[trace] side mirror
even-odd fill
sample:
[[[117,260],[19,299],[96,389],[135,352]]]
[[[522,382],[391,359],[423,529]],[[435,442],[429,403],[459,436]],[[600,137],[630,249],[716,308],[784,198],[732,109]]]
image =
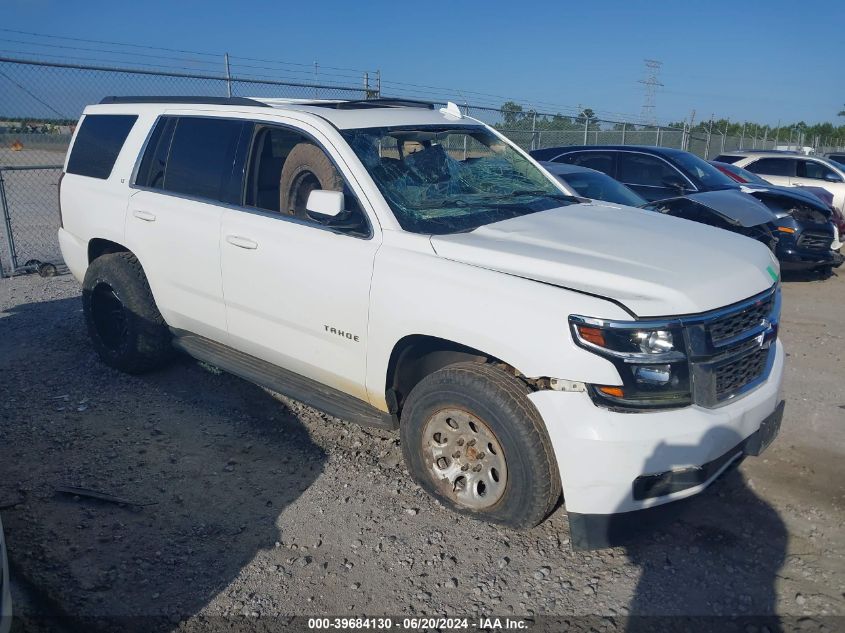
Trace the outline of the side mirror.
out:
[[[842,178],[837,174],[833,172],[826,172],[823,179],[828,182],[837,183],[842,182]]]
[[[312,213],[326,217],[334,218],[341,214],[344,210],[344,195],[342,192],[321,190],[313,190],[309,194],[306,204],[306,208],[307,212]]]

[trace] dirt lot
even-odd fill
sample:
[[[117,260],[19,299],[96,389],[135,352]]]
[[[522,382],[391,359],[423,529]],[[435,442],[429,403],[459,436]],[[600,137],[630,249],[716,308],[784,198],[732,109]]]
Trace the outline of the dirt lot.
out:
[[[27,624],[44,613],[71,617],[47,626],[111,630],[114,616],[141,616],[121,621],[121,630],[216,629],[235,622],[280,624],[273,616],[558,615],[596,630],[626,628],[625,615],[784,615],[800,629],[841,628],[845,614],[845,489],[842,466],[845,449],[845,274],[825,281],[786,282],[782,335],[789,353],[786,384],[787,413],[780,438],[762,458],[752,458],[695,499],[649,525],[623,547],[591,552],[571,551],[566,514],[561,508],[543,525],[525,533],[497,528],[447,513],[410,482],[400,458],[398,434],[364,429],[331,418],[186,358],[167,370],[138,378],[121,375],[98,362],[85,336],[77,284],[69,275],[46,280],[34,276],[0,280],[0,505],[18,592],[30,591],[20,605]],[[88,486],[138,503],[124,506],[57,493],[59,486]],[[751,623],[739,631],[764,630]]]

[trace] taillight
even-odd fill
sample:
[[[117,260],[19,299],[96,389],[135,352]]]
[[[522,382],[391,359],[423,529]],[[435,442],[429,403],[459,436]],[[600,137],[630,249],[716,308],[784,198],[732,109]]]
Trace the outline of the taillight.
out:
[[[61,201],[61,183],[66,172],[62,171],[59,177],[57,185],[58,205],[58,210],[60,225],[61,228],[63,228],[63,221]]]

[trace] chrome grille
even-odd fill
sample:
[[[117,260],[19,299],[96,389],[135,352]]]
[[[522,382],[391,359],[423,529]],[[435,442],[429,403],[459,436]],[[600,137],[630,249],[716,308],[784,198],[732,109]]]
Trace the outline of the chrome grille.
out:
[[[725,399],[761,377],[766,366],[769,349],[757,349],[752,352],[716,368],[715,373],[715,386],[716,398],[720,401]]]
[[[804,232],[799,238],[797,243],[799,247],[811,250],[817,250],[822,251],[830,249],[832,241],[831,236],[826,234],[818,233]]]
[[[774,296],[770,297],[738,311],[719,318],[708,325],[708,329],[712,343],[718,345],[742,335],[748,331],[761,326],[772,310]]]

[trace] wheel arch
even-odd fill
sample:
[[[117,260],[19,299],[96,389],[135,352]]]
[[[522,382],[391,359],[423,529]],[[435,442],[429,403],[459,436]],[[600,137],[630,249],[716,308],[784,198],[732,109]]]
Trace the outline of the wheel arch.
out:
[[[463,362],[494,363],[505,365],[501,360],[491,354],[450,340],[423,334],[406,335],[396,342],[389,357],[385,385],[385,395],[389,410],[393,413],[400,413],[408,395],[416,384],[426,376],[449,365]]]
[[[121,252],[132,252],[128,248],[123,245],[113,241],[101,238],[94,238],[88,241],[87,253],[89,266],[95,260],[103,255]]]

